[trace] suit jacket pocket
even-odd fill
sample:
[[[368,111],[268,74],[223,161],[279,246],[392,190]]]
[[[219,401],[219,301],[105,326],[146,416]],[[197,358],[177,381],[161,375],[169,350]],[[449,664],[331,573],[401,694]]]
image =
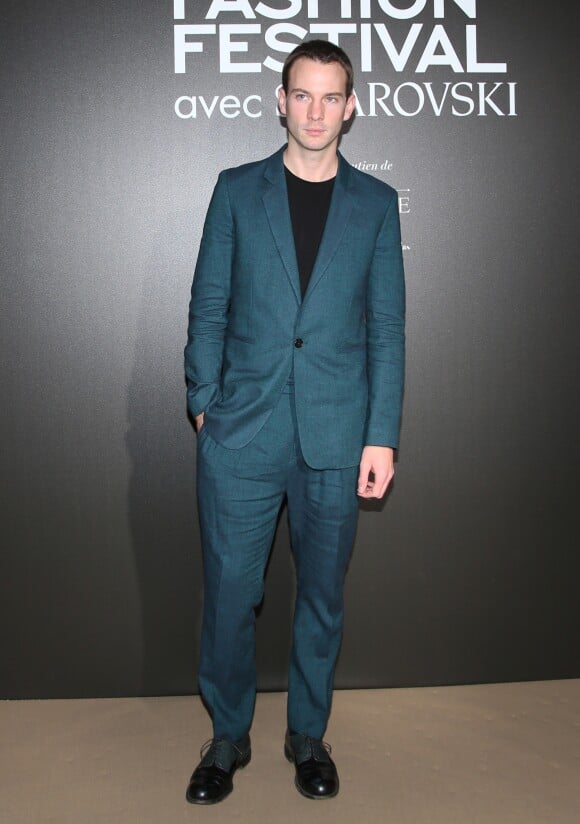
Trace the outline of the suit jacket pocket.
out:
[[[257,343],[255,338],[239,334],[231,330],[226,330],[226,340],[229,338],[239,341],[243,343],[252,344]]]
[[[366,341],[356,342],[345,343],[339,346],[336,350],[340,353],[347,353],[360,351],[364,351],[366,348]]]

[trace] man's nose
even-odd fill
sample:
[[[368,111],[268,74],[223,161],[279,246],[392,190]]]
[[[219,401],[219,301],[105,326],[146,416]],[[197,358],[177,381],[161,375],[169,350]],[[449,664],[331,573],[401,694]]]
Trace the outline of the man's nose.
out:
[[[323,103],[320,101],[312,101],[310,105],[309,115],[310,119],[315,120],[319,120],[323,119],[324,113]]]

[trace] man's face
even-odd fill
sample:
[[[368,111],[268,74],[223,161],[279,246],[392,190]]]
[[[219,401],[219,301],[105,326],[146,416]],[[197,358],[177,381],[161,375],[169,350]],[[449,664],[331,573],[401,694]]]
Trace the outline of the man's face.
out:
[[[293,143],[302,149],[317,152],[330,148],[335,151],[344,121],[349,120],[355,105],[355,96],[346,97],[346,72],[338,62],[324,64],[306,57],[301,57],[291,66],[288,82],[288,94],[281,88],[279,94],[279,107],[282,114],[286,116],[289,145]]]

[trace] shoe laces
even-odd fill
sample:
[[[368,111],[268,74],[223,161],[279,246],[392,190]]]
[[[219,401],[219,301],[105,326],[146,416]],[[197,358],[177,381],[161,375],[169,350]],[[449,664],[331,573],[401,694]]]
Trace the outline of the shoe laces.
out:
[[[309,751],[310,757],[319,760],[320,760],[322,756],[323,761],[326,757],[331,755],[332,749],[331,745],[327,742],[323,740],[305,736],[304,744],[305,750]]]
[[[200,756],[203,762],[206,766],[211,764],[220,759],[220,754],[231,754],[231,748],[241,757],[243,754],[239,747],[234,743],[226,739],[216,738],[210,738],[200,747]]]

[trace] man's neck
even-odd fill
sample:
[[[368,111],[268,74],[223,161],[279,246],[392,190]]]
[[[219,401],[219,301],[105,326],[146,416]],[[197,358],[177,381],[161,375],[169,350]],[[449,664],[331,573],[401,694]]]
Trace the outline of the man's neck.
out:
[[[332,153],[328,152],[304,152],[298,151],[289,145],[284,154],[284,163],[290,172],[301,179],[313,182],[320,182],[334,178],[336,175],[338,167],[338,156],[335,149]]]

